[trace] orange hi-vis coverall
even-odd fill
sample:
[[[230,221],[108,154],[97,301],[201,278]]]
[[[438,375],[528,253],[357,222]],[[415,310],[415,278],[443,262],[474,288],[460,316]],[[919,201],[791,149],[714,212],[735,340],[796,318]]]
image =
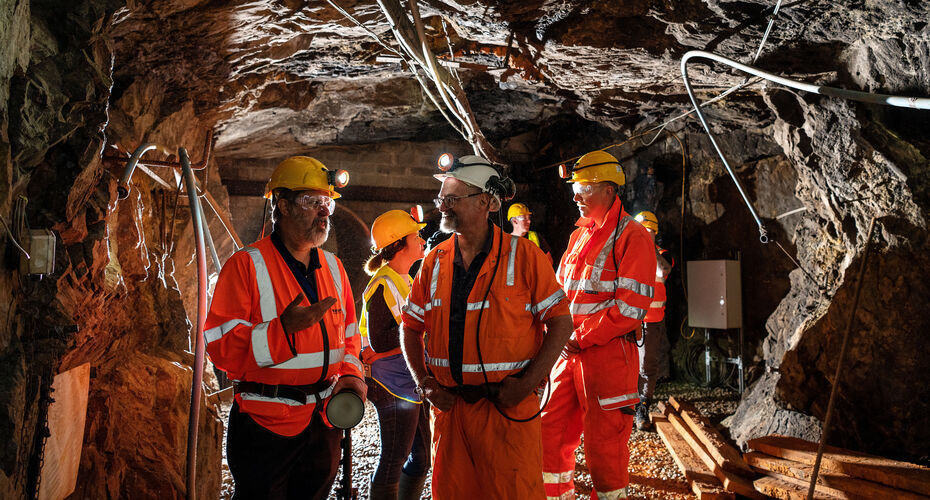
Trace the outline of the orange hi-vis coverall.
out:
[[[228,374],[230,379],[273,385],[306,385],[329,379],[329,388],[318,394],[322,401],[330,396],[337,377],[344,375],[364,376],[359,358],[360,342],[356,321],[354,301],[347,276],[340,260],[330,252],[317,248],[321,265],[314,274],[320,299],[333,296],[338,300],[325,315],[322,322],[326,331],[318,324],[294,333],[292,351],[279,317],[289,303],[303,290],[269,236],[234,254],[224,266],[217,281],[204,332],[208,352],[213,363]],[[243,392],[234,396],[241,410],[266,429],[283,436],[295,436],[305,429],[310,422],[316,404],[312,400],[303,405],[291,399]],[[305,297],[300,305],[310,305]]]
[[[440,384],[449,387],[457,385],[449,365],[461,361],[462,385],[481,385],[487,381],[493,383],[517,373],[530,364],[543,342],[546,320],[568,314],[568,303],[544,254],[529,240],[505,234],[495,225],[489,236],[493,242],[467,298],[462,359],[450,361],[450,317],[453,269],[457,236],[442,242],[426,256],[412,287],[403,315],[404,329],[425,334],[426,366]],[[432,431],[432,450],[433,464],[432,491],[434,499],[541,499],[545,496],[541,477],[542,453],[539,418],[524,423],[507,420],[487,398],[471,404],[459,397],[448,413],[433,408]],[[538,411],[540,401],[534,393],[514,407],[500,409],[513,419],[528,418]],[[476,345],[480,341],[481,361]],[[487,301],[483,300],[490,285]]]
[[[598,227],[592,219],[580,218],[559,265],[558,276],[568,295],[575,330],[572,337],[578,342],[582,352],[558,360],[553,368],[551,398],[542,415],[545,489],[549,499],[574,499],[575,452],[584,432],[586,461],[594,483],[592,498],[605,499],[626,498],[629,457],[628,443],[633,423],[631,408],[638,402],[638,352],[634,337],[652,300],[656,261],[653,243],[646,230],[623,210],[620,199],[616,198],[602,226]]]
[[[655,274],[655,291],[652,302],[650,304],[649,309],[643,321],[647,323],[656,323],[662,321],[665,315],[666,295],[666,290],[665,283],[666,277],[661,267],[657,264]],[[667,254],[667,250],[661,248],[656,245],[655,250],[658,255]],[[671,265],[674,265],[674,260],[672,260]]]

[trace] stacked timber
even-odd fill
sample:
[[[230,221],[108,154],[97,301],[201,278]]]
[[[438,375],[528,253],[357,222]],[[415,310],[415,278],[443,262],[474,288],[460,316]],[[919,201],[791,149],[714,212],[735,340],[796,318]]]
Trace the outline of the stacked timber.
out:
[[[814,498],[827,499],[930,499],[930,468],[838,448],[826,446],[817,479]],[[806,499],[819,444],[795,438],[775,435],[749,440],[748,445],[754,451],[744,455],[744,459],[752,468],[766,476],[754,481],[755,488],[761,492],[780,499],[801,500]]]
[[[652,420],[660,436],[694,492],[699,499],[732,499],[737,494],[754,499],[767,498],[755,489],[753,481],[757,475],[753,469],[743,460],[742,456],[696,408],[689,403],[670,398],[668,406],[660,403],[660,413],[652,415]]]

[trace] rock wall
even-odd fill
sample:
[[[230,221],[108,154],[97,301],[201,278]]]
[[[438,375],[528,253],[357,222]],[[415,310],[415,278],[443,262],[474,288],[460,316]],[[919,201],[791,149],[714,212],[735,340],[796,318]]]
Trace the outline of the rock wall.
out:
[[[108,131],[113,53],[107,33],[120,2],[69,2],[66,9],[55,1],[4,2],[0,33],[5,48],[0,65],[0,135],[2,171],[0,217],[10,222],[13,203],[21,195],[28,198],[24,216],[31,228],[54,229],[57,239],[55,272],[43,277],[25,276],[14,269],[20,257],[5,231],[1,237],[7,251],[0,277],[5,326],[0,331],[0,442],[0,498],[32,497],[42,450],[44,399],[53,375],[90,361],[92,369],[89,403],[76,496],[82,498],[174,498],[183,497],[188,404],[193,362],[188,353],[191,326],[178,283],[191,283],[190,277],[175,273],[175,260],[185,269],[191,252],[165,246],[160,221],[167,216],[153,183],[137,178],[129,199],[116,202],[116,181],[120,172],[105,168],[101,158]],[[201,410],[198,495],[215,499],[219,490],[221,428],[214,401],[205,400]],[[154,140],[171,140],[170,135],[140,126],[139,131]],[[146,114],[130,111],[129,122]],[[187,225],[179,222],[176,232],[183,234]]]
[[[777,116],[774,136],[798,171],[797,196],[807,208],[792,235],[802,269],[792,272],[791,289],[766,324],[769,333],[764,345],[767,373],[744,400],[730,430],[739,442],[767,432],[779,432],[817,439],[821,426],[807,415],[824,419],[843,335],[847,327],[868,228],[873,217],[877,219],[870,263],[866,268],[862,298],[856,310],[849,352],[842,372],[836,410],[829,432],[831,443],[911,460],[925,456],[930,444],[926,431],[930,418],[922,399],[928,389],[914,375],[927,371],[930,349],[919,338],[928,323],[921,311],[930,300],[930,295],[919,270],[926,268],[928,198],[926,178],[928,173],[927,120],[923,112],[889,109],[779,90],[766,93],[766,101]],[[871,89],[924,94],[930,89],[918,68],[926,62],[927,42],[908,48],[869,41],[870,49],[859,47],[843,58],[848,77]],[[881,54],[881,63],[864,68],[861,52]]]

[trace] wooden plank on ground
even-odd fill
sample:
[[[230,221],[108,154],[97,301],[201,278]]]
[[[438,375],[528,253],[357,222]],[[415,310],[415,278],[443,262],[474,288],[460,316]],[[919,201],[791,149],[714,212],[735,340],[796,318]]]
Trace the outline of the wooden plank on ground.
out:
[[[832,471],[925,495],[930,495],[930,468],[834,447],[826,446],[821,463],[821,471]],[[749,440],[749,448],[774,456],[812,465],[816,459],[818,444],[796,438],[777,435],[773,435]]]
[[[758,492],[782,500],[806,500],[808,492],[808,488],[786,480],[782,477],[776,474],[771,476],[767,475],[754,481],[754,485]],[[814,500],[836,500],[842,498],[815,489]]]
[[[688,444],[700,459],[713,473],[720,481],[726,490],[751,498],[758,499],[765,498],[754,487],[751,479],[748,479],[725,470],[716,463],[713,458],[704,446],[678,414],[673,412],[668,415],[669,421],[675,429]]]
[[[925,500],[929,497],[862,479],[853,477],[837,472],[821,470],[818,476],[817,483],[825,487],[848,493],[851,498],[880,498],[902,500]],[[756,452],[751,452],[744,455],[744,458],[749,465],[763,473],[775,473],[800,480],[808,484],[812,475],[813,466]]]
[[[699,410],[690,403],[683,401],[678,401],[672,396],[669,401],[681,416],[711,455],[716,463],[721,466],[724,470],[747,477],[753,477],[755,472],[745,463],[740,452],[736,448],[729,444],[723,436]]]
[[[662,419],[653,420],[657,431],[682,473],[688,481],[694,493],[701,499],[708,499],[721,500],[734,498],[733,494],[725,490],[720,482],[712,472],[707,468],[690,447],[667,420]]]
[[[48,407],[48,425],[51,434],[46,441],[38,499],[43,500],[60,500],[65,498],[75,490],[82,448],[87,408],[90,372],[90,364],[86,363],[77,367],[55,376],[52,385],[54,391],[50,396],[55,400]]]

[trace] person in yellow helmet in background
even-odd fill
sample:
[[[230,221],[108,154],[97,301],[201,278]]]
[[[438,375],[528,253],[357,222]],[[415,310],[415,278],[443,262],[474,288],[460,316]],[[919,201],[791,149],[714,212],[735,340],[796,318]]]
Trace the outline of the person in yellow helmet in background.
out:
[[[227,432],[227,458],[235,486],[234,498],[324,499],[328,496],[338,468],[342,430],[331,427],[321,410],[331,396],[345,390],[355,392],[364,401],[367,390],[359,357],[360,346],[353,295],[343,265],[335,255],[320,248],[327,239],[338,193],[334,189],[348,183],[348,173],[330,171],[316,159],[297,155],[278,164],[265,192],[274,204],[274,232],[231,256],[220,272],[205,325],[206,348],[213,363],[234,381],[234,399]]]
[[[515,203],[510,206],[507,213],[507,217],[513,228],[511,235],[519,237],[525,237],[541,249],[552,264],[552,260],[551,250],[547,242],[536,232],[530,230],[532,213],[526,205],[522,203]]]
[[[360,323],[360,331],[367,344],[362,352],[362,360],[370,369],[368,396],[378,412],[381,444],[379,462],[371,481],[369,499],[374,500],[416,500],[420,498],[430,463],[430,434],[428,408],[416,391],[416,385],[408,369],[400,347],[399,327],[403,308],[406,304],[412,281],[408,273],[412,265],[424,256],[424,242],[418,232],[426,225],[416,222],[411,215],[401,210],[391,210],[375,218],[371,230],[374,255],[366,262],[365,271],[372,276],[364,292]]]
[[[559,173],[571,183],[580,216],[559,266],[557,276],[569,299],[574,330],[552,372],[551,398],[542,415],[544,462],[543,474],[547,498],[574,499],[575,452],[584,434],[586,460],[594,485],[593,499],[627,498],[629,454],[628,442],[632,432],[634,407],[639,400],[637,384],[639,371],[636,338],[652,298],[656,260],[652,241],[647,231],[624,210],[620,196],[625,177],[619,160],[604,151],[594,151],[580,157],[571,169],[562,168]]]
[[[636,413],[634,419],[636,427],[640,430],[647,430],[651,427],[648,415],[648,407],[659,377],[659,364],[663,349],[668,349],[668,341],[666,337],[666,326],[664,322],[666,298],[665,281],[672,268],[674,261],[670,262],[662,255],[668,252],[659,246],[655,239],[658,234],[658,220],[655,214],[649,211],[642,211],[634,217],[649,233],[654,243],[657,263],[655,273],[655,292],[647,313],[643,320],[643,338],[639,346],[640,373],[639,378],[640,403],[636,407]]]

